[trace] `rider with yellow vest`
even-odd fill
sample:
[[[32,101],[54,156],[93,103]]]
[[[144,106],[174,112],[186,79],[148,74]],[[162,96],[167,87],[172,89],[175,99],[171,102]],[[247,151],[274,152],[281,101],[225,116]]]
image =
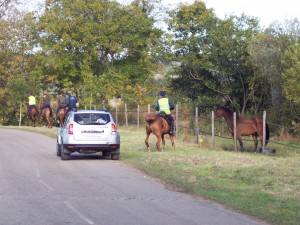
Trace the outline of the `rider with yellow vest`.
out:
[[[164,91],[160,91],[159,94],[160,98],[157,102],[155,107],[156,111],[161,112],[165,112],[167,116],[170,121],[171,126],[170,133],[172,136],[175,133],[174,128],[174,119],[172,115],[171,114],[171,110],[175,109],[174,108],[174,106],[173,102],[166,97],[166,92]]]
[[[36,99],[30,91],[29,96],[28,105],[27,114],[27,118],[29,118],[29,113],[32,107],[36,105]]]

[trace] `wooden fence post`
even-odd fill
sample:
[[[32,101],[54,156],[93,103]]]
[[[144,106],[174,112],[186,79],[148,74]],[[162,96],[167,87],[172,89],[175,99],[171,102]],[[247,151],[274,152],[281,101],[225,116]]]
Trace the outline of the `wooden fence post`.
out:
[[[195,122],[196,136],[196,143],[199,144],[199,133],[198,118],[198,107],[196,107],[195,110]]]
[[[20,102],[20,109],[19,122],[19,128],[21,126],[22,120],[22,105]]]
[[[233,116],[234,114],[234,119],[233,117],[234,121],[233,120],[234,124],[234,129],[233,127],[234,131],[234,151],[237,151],[237,137],[236,133],[237,135],[236,128],[236,112],[234,112]]]
[[[213,110],[211,115],[212,127],[212,141],[211,139],[212,143],[212,148],[215,149],[215,128],[214,124],[215,126],[214,119],[214,112]]]
[[[262,152],[266,151],[265,150],[266,144],[266,111],[263,111],[263,141]]]
[[[139,128],[140,112],[140,107],[138,104],[137,111],[137,128]]]
[[[127,104],[125,104],[125,126],[127,130],[128,124],[128,117],[127,108]]]
[[[175,137],[178,138],[178,131],[179,117],[179,107],[177,103],[176,105],[176,130]]]
[[[116,120],[116,124],[118,127],[118,108],[116,104],[115,115],[116,119],[115,117]]]

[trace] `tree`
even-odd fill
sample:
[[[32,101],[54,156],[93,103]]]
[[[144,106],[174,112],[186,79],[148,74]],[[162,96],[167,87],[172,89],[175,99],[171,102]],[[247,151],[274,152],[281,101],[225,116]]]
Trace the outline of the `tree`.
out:
[[[144,1],[136,1],[129,5],[125,6],[121,5],[115,1],[102,0],[92,1],[93,0],[82,1],[78,0],[74,1],[69,0],[65,1],[48,0],[46,6],[45,15],[42,16],[40,25],[41,30],[43,54],[47,57],[48,61],[45,68],[49,75],[55,76],[61,87],[65,88],[81,87],[86,96],[94,95],[105,100],[114,95],[122,95],[123,97],[133,92],[134,87],[145,86],[145,81],[152,77],[152,71],[155,67],[149,53],[161,35],[161,31],[153,27],[154,21],[149,15],[148,9],[144,10],[144,4],[137,4]],[[100,87],[110,87],[108,92]],[[139,99],[141,99],[145,96],[143,92]]]
[[[249,80],[253,73],[247,50],[248,43],[251,38],[258,33],[259,29],[257,20],[253,18],[243,15],[239,17],[231,16],[223,20],[217,18],[211,9],[207,9],[205,5],[202,1],[196,1],[191,5],[181,5],[170,13],[169,29],[173,34],[173,43],[174,60],[181,62],[180,66],[177,71],[179,78],[173,81],[173,85],[178,89],[188,93],[188,97],[193,98],[203,95],[212,96],[217,96],[229,104],[243,112],[249,105],[249,95],[250,89],[249,84]],[[190,84],[189,89],[184,89],[183,83]]]
[[[290,101],[296,104],[300,104],[300,94],[299,96],[300,90],[300,41],[298,41],[287,49],[283,57],[283,64],[285,68],[283,71],[283,80],[284,78],[283,87],[283,91],[285,95],[286,98]]]

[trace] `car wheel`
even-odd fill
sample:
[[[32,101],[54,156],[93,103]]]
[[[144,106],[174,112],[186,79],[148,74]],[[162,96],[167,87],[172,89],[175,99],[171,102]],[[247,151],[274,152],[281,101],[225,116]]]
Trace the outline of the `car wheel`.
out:
[[[111,157],[112,160],[119,160],[120,158],[120,154],[112,154]]]
[[[62,153],[61,149],[61,145],[57,142],[56,147],[57,152],[57,156],[61,156],[61,151]]]
[[[61,155],[61,159],[64,160],[69,160],[70,154],[66,154],[64,151],[65,149],[62,145]]]

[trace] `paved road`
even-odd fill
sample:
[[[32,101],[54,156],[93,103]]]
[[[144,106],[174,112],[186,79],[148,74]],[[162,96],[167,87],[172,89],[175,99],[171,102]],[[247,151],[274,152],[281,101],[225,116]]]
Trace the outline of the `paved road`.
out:
[[[166,189],[162,183],[142,173],[120,161],[114,161],[103,158],[99,155],[94,156],[86,155],[81,156],[75,155],[70,161],[62,161],[57,157],[55,148],[56,140],[40,134],[8,129],[0,129],[0,225],[7,225],[78,225],[92,224],[103,225],[240,225],[261,225],[265,223],[227,209],[219,205],[184,194]]]

